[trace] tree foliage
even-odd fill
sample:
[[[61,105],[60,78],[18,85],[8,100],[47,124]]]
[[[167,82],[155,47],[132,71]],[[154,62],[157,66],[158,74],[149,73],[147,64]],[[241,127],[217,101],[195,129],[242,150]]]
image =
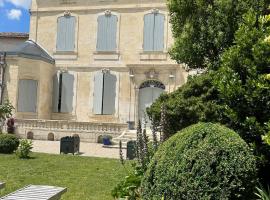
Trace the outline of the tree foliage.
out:
[[[207,123],[200,123],[191,126],[179,132],[164,143],[161,146],[151,161],[147,171],[142,182],[143,199],[161,199],[162,196],[168,200],[223,199],[223,200],[236,199],[246,200],[247,199],[252,199],[254,189],[256,182],[256,160],[254,156],[247,145],[240,136],[233,131],[223,126],[217,124]]]
[[[173,35],[175,39],[174,45],[170,52],[171,56],[179,63],[186,63],[191,68],[206,67],[210,67],[214,68],[218,67],[219,59],[224,50],[232,45],[234,38],[234,33],[238,28],[238,24],[242,22],[242,15],[248,11],[251,7],[259,12],[263,10],[265,6],[265,0],[209,0],[168,0],[168,6],[170,13]]]
[[[223,108],[219,101],[218,96],[218,92],[216,88],[213,84],[213,79],[214,73],[210,72],[199,76],[191,77],[190,76],[187,83],[174,92],[169,94],[163,94],[148,110],[147,108],[147,112],[150,117],[152,121],[160,121],[161,112],[162,112],[161,108],[163,104],[166,108],[166,119],[167,125],[166,127],[169,134],[171,135],[184,128],[192,124],[198,123],[199,121],[208,122],[216,122],[220,121],[220,115],[222,112]]]
[[[240,26],[235,35],[234,45],[229,48],[222,54],[220,62],[220,68],[215,71],[210,71],[200,76],[193,77],[183,86],[173,93],[161,96],[152,106],[148,111],[150,116],[154,116],[152,120],[159,120],[158,117],[160,110],[160,105],[164,102],[168,107],[167,115],[170,125],[172,134],[191,124],[201,121],[208,122],[219,122],[236,131],[248,144],[254,148],[254,152],[257,157],[259,162],[260,176],[264,181],[270,181],[270,175],[269,171],[270,163],[270,147],[262,140],[262,136],[266,135],[270,127],[266,124],[270,122],[270,60],[270,16],[259,17],[256,12],[252,11],[245,14],[243,23]]]

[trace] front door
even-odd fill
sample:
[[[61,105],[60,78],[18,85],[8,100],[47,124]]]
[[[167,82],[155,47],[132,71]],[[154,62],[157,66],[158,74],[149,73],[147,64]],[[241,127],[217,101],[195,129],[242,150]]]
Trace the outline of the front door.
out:
[[[149,118],[146,113],[146,109],[151,106],[156,99],[164,92],[165,88],[165,86],[161,83],[157,81],[147,81],[141,85],[139,92],[139,104],[138,109],[139,119],[140,119],[142,124],[147,126],[148,127],[150,126],[150,122]]]

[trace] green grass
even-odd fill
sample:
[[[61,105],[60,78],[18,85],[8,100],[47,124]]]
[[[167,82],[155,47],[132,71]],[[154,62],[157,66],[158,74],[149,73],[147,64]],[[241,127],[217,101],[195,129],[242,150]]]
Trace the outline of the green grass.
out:
[[[114,186],[120,181],[121,181],[126,174],[124,167],[120,164],[119,160],[113,159],[95,158],[83,157],[68,155],[59,155],[39,154],[35,153],[32,154],[33,158],[28,160],[20,160],[14,155],[4,155],[0,154],[0,181],[6,182],[6,188],[0,191],[0,196],[7,194],[27,185],[31,184],[42,185],[50,185],[63,187],[67,187],[68,189],[67,193],[61,197],[64,200],[106,200],[113,199],[110,194]]]

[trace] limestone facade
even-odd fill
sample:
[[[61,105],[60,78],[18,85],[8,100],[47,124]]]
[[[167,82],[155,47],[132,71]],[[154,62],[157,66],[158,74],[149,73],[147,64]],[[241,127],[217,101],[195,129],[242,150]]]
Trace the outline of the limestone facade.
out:
[[[37,0],[32,1],[29,38],[41,47],[54,59],[55,63],[33,58],[28,58],[12,55],[7,58],[8,69],[7,78],[7,96],[13,104],[16,110],[15,116],[20,122],[19,133],[23,138],[29,132],[38,132],[39,139],[46,139],[49,132],[59,136],[84,133],[81,138],[94,143],[99,134],[106,133],[114,135],[120,134],[125,129],[127,121],[136,122],[140,117],[140,110],[151,102],[145,101],[141,91],[146,88],[157,87],[160,83],[165,92],[172,92],[186,82],[187,73],[182,66],[169,58],[168,51],[173,43],[172,34],[165,0]],[[95,75],[103,70],[116,77],[114,100],[113,112],[109,114],[99,114],[95,112]],[[164,16],[163,39],[163,49],[156,51],[144,51],[145,23],[145,16],[151,13],[158,13]],[[71,101],[72,106],[69,112],[54,111],[54,87],[53,78],[56,74],[59,78],[61,73],[67,73],[73,76]],[[99,17],[107,14],[117,16],[116,47],[113,51],[97,51],[98,29],[98,21]],[[24,79],[37,80],[38,86],[36,112],[19,112],[18,107],[19,80]],[[74,34],[74,49],[70,51],[57,51],[57,45],[59,37],[59,18],[64,16],[75,17]],[[73,128],[68,126],[69,123],[75,123]],[[145,89],[145,95],[149,98],[148,91]],[[149,84],[142,87],[148,80]],[[55,124],[59,123],[60,128]],[[152,96],[153,100],[157,98]]]

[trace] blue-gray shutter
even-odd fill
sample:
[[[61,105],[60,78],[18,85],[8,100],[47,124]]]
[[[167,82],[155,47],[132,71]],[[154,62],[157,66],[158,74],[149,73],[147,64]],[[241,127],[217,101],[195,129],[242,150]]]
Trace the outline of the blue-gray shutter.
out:
[[[33,80],[19,80],[19,84],[18,101],[18,112],[30,112],[34,113],[36,112],[37,100],[37,81]]]
[[[57,74],[55,74],[53,78],[53,91],[52,102],[53,112],[56,112],[54,113],[58,112],[59,96],[59,79]]]
[[[106,35],[107,37],[107,19],[105,15],[102,15],[98,17],[98,24],[97,41],[97,49],[95,50],[100,51],[106,51],[106,48],[107,44],[106,46],[107,41],[105,40],[107,40]]]
[[[154,49],[152,50],[157,51],[163,51],[164,49],[164,28],[165,16],[162,14],[159,13],[155,15],[155,19],[154,32]]]
[[[94,114],[102,114],[103,95],[103,75],[105,75],[101,72],[97,72],[95,75],[94,80],[94,95],[93,108]]]
[[[154,33],[154,23],[155,15],[151,13],[152,14],[146,14],[144,17],[144,40],[143,47],[144,51],[153,51]]]
[[[107,45],[106,50],[109,51],[115,51],[117,46],[116,43],[117,27],[117,23],[118,19],[116,15],[110,15],[108,16],[107,17],[107,37],[106,35],[107,41]]]
[[[116,83],[117,79],[115,75],[109,73],[105,73],[104,76],[104,86],[103,103],[103,114],[106,115],[111,115],[115,113],[115,107],[116,89]]]
[[[58,19],[57,28],[57,48],[56,46],[57,51],[65,51],[66,47],[66,27],[67,27],[66,23],[66,19],[63,15],[63,17],[59,17]]]
[[[65,39],[66,39],[65,43],[66,41],[65,50],[68,51],[74,51],[75,45],[75,32],[76,18],[71,16],[67,16],[66,19],[66,34]]]
[[[73,110],[73,105],[74,87],[74,77],[72,74],[66,73],[62,73],[62,80],[61,103],[61,112],[64,113],[71,113]]]

